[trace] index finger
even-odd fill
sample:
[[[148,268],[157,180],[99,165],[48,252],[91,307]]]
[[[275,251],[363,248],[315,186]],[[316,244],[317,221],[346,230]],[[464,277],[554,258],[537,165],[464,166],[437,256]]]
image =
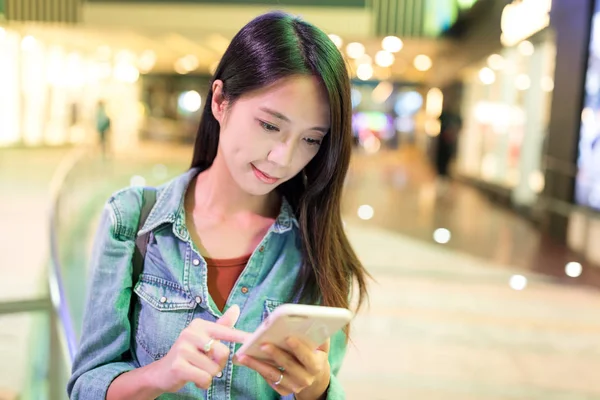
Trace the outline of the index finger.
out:
[[[250,337],[250,333],[232,328],[216,324],[209,324],[206,328],[206,332],[211,338],[222,341],[232,342],[239,343],[243,343]]]

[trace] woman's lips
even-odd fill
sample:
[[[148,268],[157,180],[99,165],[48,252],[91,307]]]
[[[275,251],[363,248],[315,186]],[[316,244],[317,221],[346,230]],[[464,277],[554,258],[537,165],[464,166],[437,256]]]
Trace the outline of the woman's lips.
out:
[[[269,184],[273,184],[275,183],[280,179],[275,177],[271,176],[255,167],[252,163],[251,165],[254,173],[257,178],[263,182]]]

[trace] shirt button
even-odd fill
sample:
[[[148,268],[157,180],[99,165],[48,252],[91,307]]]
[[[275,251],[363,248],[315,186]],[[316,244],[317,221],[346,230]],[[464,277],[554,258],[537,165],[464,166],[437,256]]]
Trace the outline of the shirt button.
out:
[[[160,302],[162,303],[166,303],[167,302],[167,298],[163,296],[163,297],[160,298]]]
[[[262,253],[264,250],[265,249],[264,246],[262,246],[258,249],[260,250],[258,251]]]
[[[200,296],[196,296],[195,299],[196,303],[199,304],[203,301],[202,300]]]
[[[198,259],[194,259],[193,261],[193,265],[196,266],[198,266],[200,264],[200,260]]]
[[[221,371],[219,371],[216,376],[218,378],[222,378],[223,376],[223,372]]]
[[[241,291],[243,294],[247,294],[248,292],[248,288],[246,287],[242,287]]]

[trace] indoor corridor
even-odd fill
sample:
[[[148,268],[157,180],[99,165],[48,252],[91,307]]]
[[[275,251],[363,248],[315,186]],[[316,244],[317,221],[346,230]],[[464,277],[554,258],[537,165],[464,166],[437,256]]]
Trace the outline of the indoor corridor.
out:
[[[207,151],[227,121],[228,131],[241,134],[234,157],[263,157],[274,162],[272,151],[281,148],[298,165],[320,151],[341,151],[330,142],[351,140],[354,147],[342,203],[343,228],[370,275],[368,300],[353,321],[348,349],[339,377],[350,400],[600,400],[600,41],[600,0],[0,0],[0,400],[63,400],[82,329],[92,248],[102,210],[112,193],[129,186],[159,186],[188,170],[196,141]],[[234,400],[243,375],[234,368],[234,382],[218,393],[205,396]],[[195,312],[206,297],[194,292],[188,307]],[[174,297],[163,292],[157,301],[173,310]],[[102,397],[84,383],[85,400]],[[137,332],[158,331],[142,321]],[[256,293],[256,288],[240,284],[242,293]],[[264,184],[273,180],[255,171]],[[241,119],[229,126],[230,115]],[[165,287],[181,283],[166,279]]]
[[[434,177],[423,154],[413,147],[373,155],[355,154],[347,183],[344,204],[344,220],[353,245],[374,279],[370,286],[370,301],[357,316],[353,326],[351,347],[340,375],[349,399],[497,400],[504,399],[600,399],[600,386],[597,376],[600,369],[600,294],[588,269],[578,278],[561,277],[557,268],[543,269],[543,252],[552,251],[557,266],[571,256],[550,245],[528,221],[492,203],[473,188],[454,182],[444,194],[437,191]],[[132,183],[156,185],[186,170],[192,148],[162,144],[144,144],[135,151],[115,153],[104,162],[92,153],[82,158],[68,183],[68,193],[61,215],[61,253],[70,309],[78,331],[85,292],[86,264],[99,212],[110,193]],[[0,179],[3,220],[12,222],[0,224],[3,247],[0,277],[0,293],[33,294],[29,282],[41,282],[47,249],[32,243],[46,243],[45,193],[47,177],[65,154],[63,150],[2,150],[2,164],[23,167]],[[36,324],[14,324],[15,316],[0,318],[0,334],[7,345],[0,348],[0,365],[0,393],[36,378],[30,357]],[[31,242],[16,238],[31,237]],[[28,268],[39,263],[40,269]]]
[[[539,233],[529,222],[502,207],[493,204],[473,188],[454,182],[449,190],[441,193],[436,188],[436,181],[422,154],[413,148],[370,157],[356,156],[354,160],[345,198],[348,232],[357,251],[376,281],[371,285],[371,305],[357,317],[353,348],[346,361],[342,375],[351,399],[553,399],[600,399],[600,387],[596,372],[600,366],[600,293],[597,289],[597,270],[587,270],[576,280],[565,275],[565,265],[572,255]],[[356,210],[363,204],[371,205],[374,211],[372,220],[364,221],[356,217]],[[451,235],[435,235],[437,229],[447,229]]]

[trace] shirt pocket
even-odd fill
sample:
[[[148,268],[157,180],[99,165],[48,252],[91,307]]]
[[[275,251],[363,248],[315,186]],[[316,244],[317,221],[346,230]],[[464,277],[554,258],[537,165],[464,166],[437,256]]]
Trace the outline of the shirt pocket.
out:
[[[284,302],[276,300],[269,299],[265,299],[264,306],[262,316],[262,321],[263,321],[279,306],[283,304],[284,304]]]
[[[181,285],[152,275],[142,274],[134,290],[138,297],[137,312],[137,326],[135,330],[135,340],[154,360],[158,360],[168,353],[182,331],[191,321],[196,304],[194,298],[188,294]]]

